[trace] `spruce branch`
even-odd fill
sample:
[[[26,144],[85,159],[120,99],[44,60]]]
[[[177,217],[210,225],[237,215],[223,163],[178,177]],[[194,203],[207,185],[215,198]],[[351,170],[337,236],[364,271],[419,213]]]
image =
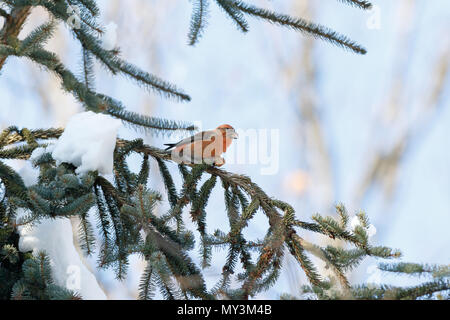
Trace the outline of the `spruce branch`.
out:
[[[413,276],[430,275],[435,278],[439,278],[450,277],[450,265],[432,265],[412,263],[407,263],[401,262],[403,263],[385,263],[379,264],[379,269],[386,272],[413,275]]]
[[[79,234],[78,237],[80,241],[80,246],[81,248],[87,256],[92,255],[94,251],[95,245],[95,240],[94,231],[90,223],[87,219],[87,213],[83,215],[82,215],[80,219],[78,231]]]
[[[419,298],[425,298],[430,297],[441,292],[448,292],[450,288],[450,282],[447,278],[446,280],[427,282],[416,286],[404,287],[399,287],[388,285],[372,286],[374,285],[364,285],[356,286],[353,290],[354,298],[369,300],[369,299],[386,300],[415,300]]]
[[[94,17],[98,16],[100,13],[100,11],[95,1],[93,0],[77,0],[76,3],[79,4],[80,4],[89,10],[90,14]]]
[[[125,124],[127,124],[139,131],[139,130],[153,134],[158,134],[167,135],[173,132],[177,132],[184,131],[188,132],[197,130],[197,128],[191,124],[183,122],[163,119],[159,118],[151,117],[128,111],[126,109],[118,107],[114,104],[110,103],[108,108],[107,113],[116,118],[123,120]],[[112,101],[109,99],[105,98],[106,101]]]
[[[272,23],[291,28],[309,35],[329,42],[343,48],[351,50],[356,53],[361,54],[366,54],[367,50],[345,36],[338,33],[324,26],[307,21],[301,18],[295,18],[285,14],[278,13],[251,5],[239,0],[222,0],[232,7],[239,10],[244,13],[258,18],[266,20]]]
[[[154,269],[152,264],[149,260],[142,276],[139,288],[139,299],[142,300],[150,300],[154,297],[154,293],[156,285],[154,280],[152,279],[155,277],[153,273],[153,269]]]
[[[56,74],[61,80],[63,88],[74,95],[79,101],[85,105],[86,109],[96,112],[103,112],[125,121],[133,127],[149,132],[162,133],[168,134],[171,131],[187,130],[190,131],[197,130],[194,126],[173,121],[149,117],[128,111],[126,111],[119,101],[107,96],[93,92],[89,87],[92,80],[90,76],[89,65],[84,65],[88,68],[85,74],[85,83],[79,81],[73,73],[64,67],[57,57],[52,53],[40,48],[36,48],[30,52],[26,52],[15,50],[10,55],[24,56],[28,58],[52,72]],[[131,69],[130,72],[138,72],[142,78],[150,75],[142,73],[136,69]]]
[[[246,298],[268,288],[278,278],[285,245],[298,261],[315,290],[323,290],[330,284],[319,273],[308,255],[312,255],[324,261],[331,269],[341,284],[342,296],[350,297],[354,294],[344,273],[358,265],[366,255],[386,259],[398,257],[400,253],[389,248],[369,245],[366,229],[370,223],[363,213],[357,214],[362,224],[351,231],[346,230],[348,216],[342,204],[335,207],[340,219],[316,215],[312,218],[316,223],[308,223],[297,220],[293,208],[287,203],[271,198],[257,185],[245,176],[237,175],[209,165],[178,165],[184,181],[183,188],[178,193],[166,163],[171,161],[170,153],[144,144],[140,139],[130,141],[118,139],[114,158],[115,172],[115,185],[95,174],[87,177],[81,185],[71,172],[74,168],[63,164],[59,169],[69,172],[56,179],[56,183],[70,190],[80,190],[77,196],[62,208],[59,204],[69,194],[59,192],[57,197],[51,189],[46,187],[46,183],[55,183],[42,176],[43,185],[31,187],[28,193],[23,185],[17,191],[8,181],[20,181],[11,170],[1,177],[9,189],[22,196],[26,206],[35,211],[35,217],[79,215],[82,220],[93,203],[89,192],[93,188],[99,214],[98,219],[103,236],[99,263],[100,267],[115,267],[119,279],[125,277],[128,260],[130,252],[142,252],[147,259],[158,250],[165,256],[165,263],[160,270],[163,274],[155,273],[155,279],[144,275],[144,279],[157,282],[167,297],[175,298],[180,296],[167,280],[165,273],[169,270],[176,278],[181,294],[196,297],[210,298],[220,295],[237,298]],[[206,290],[200,272],[183,251],[193,246],[192,234],[184,229],[181,215],[184,207],[191,202],[190,214],[201,236],[200,248],[204,267],[209,265],[213,246],[228,247],[227,259],[222,272],[222,277],[209,294]],[[230,228],[228,234],[217,230],[212,236],[206,233],[206,204],[217,179],[221,180],[225,195],[225,202]],[[152,214],[156,201],[161,201],[161,195],[146,190],[142,181],[146,181],[148,161],[150,157],[159,164],[161,174],[168,192],[171,208],[168,213],[159,218]],[[11,127],[0,134],[0,141],[14,143],[26,142],[31,150],[37,147],[36,141],[45,138],[53,139],[62,134],[62,130],[50,129],[46,133],[42,130],[33,131]],[[354,245],[357,249],[345,250],[332,246],[321,248],[300,237],[294,228],[300,228],[322,234],[334,239],[340,239]],[[249,242],[244,237],[242,231],[258,211],[262,211],[268,219],[270,227],[263,241]],[[132,173],[126,164],[126,157],[132,153],[142,154],[143,163],[139,174]],[[245,273],[237,275],[243,286],[238,290],[230,288],[231,280],[239,258]],[[90,237],[89,226],[81,224],[84,247],[89,253]],[[197,190],[197,186],[204,172],[211,177]],[[259,254],[254,263],[248,250],[256,250]],[[52,162],[43,155],[46,160],[35,159],[41,166]],[[174,231],[167,224],[174,218],[177,225]],[[147,234],[143,243],[139,233],[140,228]],[[191,285],[194,278],[198,286]],[[27,158],[26,154],[19,157]]]
[[[155,90],[157,93],[161,93],[170,98],[174,98],[178,99],[182,101],[189,101],[191,100],[190,96],[186,94],[179,89],[173,85],[157,77],[137,68],[137,67],[122,60],[119,60],[114,64],[121,73],[127,76],[132,80],[135,80],[138,85],[142,85],[143,87],[151,90]]]
[[[194,0],[193,5],[193,10],[191,18],[190,29],[188,36],[189,40],[189,45],[195,45],[198,41],[204,31],[206,24],[208,5],[208,0]]]
[[[241,31],[245,33],[249,31],[249,27],[247,22],[244,17],[243,13],[235,8],[226,1],[222,0],[216,0],[217,3],[231,19]]]
[[[361,9],[368,10],[372,8],[373,7],[371,3],[369,1],[361,0],[338,0],[338,1],[357,7]]]
[[[38,27],[29,34],[20,44],[19,52],[23,55],[27,54],[27,52],[31,52],[35,49],[41,49],[53,35],[54,30],[56,26],[55,22],[56,21],[52,20]]]
[[[25,22],[29,15],[31,10],[31,6],[20,6],[14,7],[11,11],[11,13],[7,15],[5,23],[0,31],[0,44],[7,44],[10,38],[16,38],[19,34]],[[2,53],[0,56],[0,72],[3,67],[8,56]]]
[[[92,58],[92,54],[87,50],[83,48],[82,51],[82,68],[84,83],[85,87],[89,90],[93,91],[94,89],[94,84],[95,78],[93,69],[94,67],[93,59]]]

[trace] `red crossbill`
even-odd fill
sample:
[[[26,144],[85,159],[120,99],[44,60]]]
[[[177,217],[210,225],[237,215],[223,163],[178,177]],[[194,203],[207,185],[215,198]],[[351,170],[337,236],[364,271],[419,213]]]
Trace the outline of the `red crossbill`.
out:
[[[227,149],[231,144],[233,139],[237,139],[238,135],[234,128],[226,123],[213,130],[203,131],[182,140],[177,143],[171,144],[164,144],[167,146],[166,151],[170,150],[173,160],[179,163],[196,163],[194,164],[205,163],[212,164],[218,166],[225,164],[225,160],[220,157]]]

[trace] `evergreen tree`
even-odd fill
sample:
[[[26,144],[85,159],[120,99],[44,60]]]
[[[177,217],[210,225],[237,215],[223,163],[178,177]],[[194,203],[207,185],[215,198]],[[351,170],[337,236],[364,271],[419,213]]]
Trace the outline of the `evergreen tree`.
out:
[[[102,238],[97,268],[113,268],[119,280],[126,276],[129,256],[138,252],[145,260],[147,265],[140,284],[140,299],[151,299],[158,290],[166,299],[247,299],[271,287],[279,277],[284,254],[291,254],[299,263],[311,285],[302,289],[304,294],[313,293],[316,298],[351,298],[362,299],[447,297],[450,288],[448,266],[425,266],[414,264],[383,264],[379,267],[386,272],[433,275],[431,280],[419,286],[406,288],[387,286],[351,286],[345,273],[358,266],[366,256],[392,260],[401,256],[398,251],[368,243],[369,220],[365,214],[359,213],[360,225],[350,231],[348,227],[348,216],[343,205],[336,206],[338,218],[314,215],[311,222],[300,221],[289,204],[270,197],[248,177],[231,173],[210,165],[178,165],[183,186],[177,187],[167,165],[171,162],[170,154],[158,148],[144,144],[142,139],[128,140],[118,139],[114,153],[114,183],[110,182],[96,171],[78,177],[74,164],[58,163],[47,149],[30,161],[33,150],[46,147],[63,134],[64,129],[47,128],[34,130],[12,126],[0,134],[0,159],[29,160],[39,171],[38,183],[27,188],[20,175],[4,162],[0,162],[1,195],[0,208],[0,297],[4,299],[80,299],[80,295],[54,283],[48,258],[45,253],[19,252],[18,226],[38,224],[41,219],[65,219],[76,216],[80,219],[80,245],[86,255],[93,255],[95,243],[94,230],[87,217],[95,213]],[[26,58],[60,78],[62,89],[73,95],[86,110],[110,115],[148,133],[170,133],[176,131],[195,131],[195,127],[188,123],[150,117],[127,111],[120,101],[95,91],[93,65],[94,59],[114,75],[124,75],[148,90],[182,101],[189,101],[190,97],[176,86],[142,70],[121,58],[118,49],[104,50],[100,37],[104,31],[97,21],[99,10],[95,0],[1,0],[0,14],[4,22],[0,35],[0,70],[11,56]],[[196,44],[205,29],[210,2],[215,2],[241,31],[248,32],[247,17],[254,17],[295,30],[359,54],[365,54],[366,50],[350,39],[324,26],[258,7],[239,0],[193,0],[193,10],[188,39],[191,45]],[[82,75],[78,76],[66,67],[56,54],[44,48],[58,24],[65,24],[81,46]],[[217,230],[210,234],[206,225],[206,207],[212,190],[217,187],[222,188],[229,227],[227,231]],[[202,269],[211,265],[212,249],[226,250],[227,256],[220,281],[210,290],[206,286]],[[157,162],[171,209],[161,216],[155,215],[155,208],[163,199],[162,195],[148,187],[150,161]],[[245,239],[243,231],[258,212],[264,214],[270,225],[263,239],[252,241]],[[20,40],[19,34],[31,11],[38,5],[48,11],[50,19]],[[335,245],[320,248],[299,235],[309,231],[334,239]],[[196,265],[188,252],[195,247],[194,232],[199,234],[202,266]],[[321,275],[311,257],[321,259],[334,274],[328,278]],[[132,154],[141,156],[141,169],[135,173],[127,166],[127,159]],[[340,1],[365,10],[371,7],[370,2],[355,0]],[[182,217],[188,213],[198,230],[187,230]],[[238,286],[231,286],[232,277],[239,268],[242,272],[236,275]],[[18,219],[18,212],[28,212]],[[76,5],[81,9],[79,13],[72,7]],[[342,247],[342,242],[353,248]]]

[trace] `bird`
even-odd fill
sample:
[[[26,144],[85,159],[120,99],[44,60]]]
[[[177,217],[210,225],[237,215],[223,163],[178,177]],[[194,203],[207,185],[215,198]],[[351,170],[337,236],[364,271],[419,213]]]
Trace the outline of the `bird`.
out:
[[[164,150],[171,153],[172,160],[178,163],[183,163],[196,164],[205,163],[216,166],[222,166],[225,164],[225,160],[221,156],[228,148],[231,144],[233,140],[238,138],[239,136],[235,129],[230,124],[223,124],[214,129],[200,132],[190,137],[183,139],[176,143],[163,144],[168,147]]]

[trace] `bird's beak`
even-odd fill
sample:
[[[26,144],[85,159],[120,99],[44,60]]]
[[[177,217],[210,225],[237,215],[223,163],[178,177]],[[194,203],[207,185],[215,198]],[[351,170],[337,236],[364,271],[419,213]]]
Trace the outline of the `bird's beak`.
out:
[[[239,137],[238,133],[237,132],[233,132],[232,137],[234,139],[238,139]]]

